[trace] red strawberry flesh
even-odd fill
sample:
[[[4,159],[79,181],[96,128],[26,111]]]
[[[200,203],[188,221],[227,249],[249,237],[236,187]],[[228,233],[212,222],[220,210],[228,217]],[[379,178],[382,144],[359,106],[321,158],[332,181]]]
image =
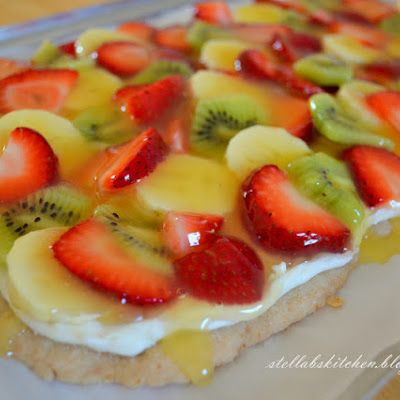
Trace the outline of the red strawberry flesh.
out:
[[[233,21],[232,14],[228,4],[223,1],[210,1],[208,2],[203,2],[195,4],[195,18],[211,23],[220,24],[227,24]]]
[[[309,97],[314,94],[322,92],[322,89],[311,82],[307,81],[296,75],[292,69],[289,66],[276,64],[269,60],[265,54],[257,50],[250,49],[245,51],[238,56],[237,69],[246,76],[252,77],[258,79],[272,80],[277,82],[297,96],[304,97]]]
[[[152,40],[155,32],[155,29],[151,26],[143,22],[135,21],[129,21],[131,22],[126,22],[120,25],[117,30],[125,34],[131,35],[140,39],[147,42]]]
[[[164,242],[170,253],[177,257],[181,257],[193,251],[198,251],[202,249],[217,236],[214,235],[221,229],[223,222],[223,217],[215,215],[209,215],[190,213],[170,212],[166,217],[163,226],[163,232]]]
[[[183,95],[185,88],[185,81],[181,76],[173,75],[146,86],[132,95],[126,102],[126,110],[133,120],[141,124],[151,123],[163,116],[166,112],[172,108]]]
[[[366,102],[371,109],[381,118],[390,124],[400,133],[400,92],[388,91],[380,92],[369,95],[366,99]]]
[[[360,195],[366,204],[371,207],[382,205],[393,200],[400,201],[400,158],[396,155],[384,149],[368,146],[355,146],[344,151],[343,158],[347,163],[353,176]]]
[[[52,247],[55,258],[71,272],[86,281],[94,284],[98,287],[111,292],[131,302],[143,305],[168,302],[175,294],[173,278],[167,274],[163,274],[137,260],[125,250],[121,246],[106,226],[94,219],[90,219],[83,222],[64,233]]]
[[[166,156],[168,152],[168,148],[161,137],[154,128],[150,128],[131,141],[117,149],[115,151],[106,164],[97,180],[101,189],[107,191],[122,188],[128,185],[136,183],[151,173],[156,167]]]
[[[349,230],[338,220],[333,216],[300,194],[290,182],[284,172],[274,165],[266,165],[259,170],[244,184],[243,193],[245,207],[250,229],[255,235],[259,241],[266,249],[289,253],[291,255],[301,255],[324,251],[336,253],[343,252],[346,248],[350,234]]]
[[[78,71],[64,69],[44,70],[34,70],[30,69],[10,76],[0,80],[0,113],[6,113],[14,110],[23,109],[41,109],[54,112],[60,111],[64,104],[65,99],[75,84],[78,77]]]
[[[64,53],[74,58],[76,58],[76,50],[75,43],[76,42],[73,41],[69,42],[59,45],[59,49]]]
[[[53,183],[58,174],[58,160],[52,149],[45,139],[38,133],[32,129],[21,127],[11,132],[8,142],[0,157],[0,202],[11,202],[25,197],[36,191]]]
[[[163,47],[184,52],[190,50],[190,46],[186,38],[187,36],[187,27],[178,25],[174,25],[176,26],[172,26],[157,30],[154,36],[154,40],[157,45]]]
[[[194,296],[212,303],[223,304],[248,304],[261,300],[265,281],[262,263],[254,251],[246,244],[237,239],[220,236],[202,251],[191,253],[174,262],[178,280],[182,286],[183,290]]]
[[[111,72],[122,77],[127,77],[135,74],[147,66],[151,60],[148,50],[142,46],[128,41],[120,41],[116,42],[108,42],[102,45],[97,51],[97,63]]]
[[[3,79],[7,77],[15,74],[27,69],[28,65],[23,62],[15,60],[10,59],[0,58],[0,79]]]

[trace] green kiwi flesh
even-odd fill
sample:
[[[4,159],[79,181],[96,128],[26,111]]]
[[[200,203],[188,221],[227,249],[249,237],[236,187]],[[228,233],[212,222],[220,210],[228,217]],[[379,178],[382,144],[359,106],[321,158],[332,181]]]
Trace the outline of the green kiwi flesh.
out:
[[[44,67],[48,66],[57,59],[62,56],[61,50],[55,45],[51,42],[47,40],[44,40],[33,56],[32,59],[33,64],[38,67]]]
[[[66,184],[61,184],[40,190],[36,192],[24,199],[11,204],[8,208],[2,210],[0,217],[0,265],[5,265],[6,257],[14,242],[17,238],[29,232],[51,227],[64,226],[70,226],[74,225],[88,216],[92,207],[91,201],[84,195],[77,190]]]
[[[160,60],[152,63],[147,67],[132,78],[127,82],[130,84],[149,84],[166,77],[172,75],[180,75],[184,77],[184,78],[188,78],[192,75],[193,71],[186,63],[177,61],[164,60]]]
[[[338,86],[352,79],[353,71],[351,66],[331,55],[320,53],[322,54],[316,54],[310,55],[299,60],[294,65],[294,69],[296,73],[302,77],[311,81],[321,86]]]
[[[333,96],[325,93],[322,93],[311,96],[310,101],[310,107],[314,125],[320,134],[335,142],[349,145],[364,144],[375,146],[384,147],[390,150],[394,148],[394,143],[390,140],[384,137],[377,135],[358,127],[355,119],[345,114],[338,102]]]
[[[163,244],[161,234],[159,230],[143,227],[135,226],[130,216],[125,215],[108,205],[102,205],[97,207],[94,214],[96,219],[106,225],[121,244],[132,256],[134,260],[154,270],[168,275],[173,274],[173,270],[172,265]]]
[[[230,96],[224,96],[201,100],[197,104],[193,121],[191,139],[193,151],[201,155],[206,155],[216,158],[220,158],[224,153],[229,140],[241,130],[256,125],[262,125],[266,124],[267,118],[266,113],[262,107],[253,99],[244,95],[234,95]]]
[[[199,21],[195,21],[189,29],[187,35],[187,40],[193,49],[199,51],[202,47],[204,43],[211,39],[226,38],[231,37],[231,33],[223,29],[211,24],[205,22]]]
[[[89,108],[78,114],[73,121],[73,123],[86,139],[90,141],[98,141],[114,145],[123,143],[129,140],[135,135],[136,131],[135,127],[130,119],[125,114],[115,107],[108,105],[102,105]]]
[[[345,165],[341,162],[323,153],[315,153],[315,154],[298,159],[291,163],[289,170],[290,177],[302,193],[330,212],[337,217],[352,230],[354,230],[361,226],[365,216],[365,208],[362,202],[357,195],[356,189]]]
[[[391,16],[385,19],[380,23],[379,27],[384,31],[388,33],[396,36],[400,36],[400,13],[396,13]]]

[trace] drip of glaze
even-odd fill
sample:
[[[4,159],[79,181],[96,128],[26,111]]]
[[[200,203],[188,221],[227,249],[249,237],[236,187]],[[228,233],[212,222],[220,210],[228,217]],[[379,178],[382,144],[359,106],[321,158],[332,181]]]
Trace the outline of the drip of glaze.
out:
[[[13,357],[12,348],[13,342],[16,336],[23,333],[26,327],[14,314],[5,302],[0,298],[0,357]]]
[[[385,222],[383,226],[380,224],[368,230],[361,243],[359,256],[358,260],[358,264],[376,263],[380,264],[384,264],[390,260],[394,256],[400,254],[400,217],[399,219],[395,219],[390,222]]]
[[[214,366],[214,358],[212,338],[210,333],[205,331],[187,330],[180,330],[164,338],[161,342],[161,346],[164,352],[178,367],[183,374],[193,383],[198,386],[205,386],[210,382],[213,374]]]

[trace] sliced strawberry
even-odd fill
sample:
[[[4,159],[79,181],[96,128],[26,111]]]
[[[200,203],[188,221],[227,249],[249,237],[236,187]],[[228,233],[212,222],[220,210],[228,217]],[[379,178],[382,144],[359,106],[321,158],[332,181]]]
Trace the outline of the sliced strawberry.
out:
[[[266,79],[275,81],[283,86],[296,95],[303,97],[308,97],[316,93],[322,92],[322,89],[311,82],[307,81],[296,75],[292,69],[285,65],[278,65],[269,60],[265,54],[257,50],[250,49],[245,51],[239,55],[237,62],[237,67],[240,72],[251,77],[259,79]]]
[[[346,9],[360,15],[370,22],[373,23],[378,23],[383,19],[393,14],[395,11],[394,7],[381,1],[377,0],[343,0]]]
[[[155,29],[150,25],[143,22],[134,21],[130,21],[122,24],[117,28],[118,31],[126,34],[134,36],[144,41],[148,42],[152,41],[153,37],[155,33]]]
[[[364,201],[368,206],[373,207],[384,204],[392,200],[400,200],[400,158],[387,150],[370,146],[359,145],[346,150],[342,156],[348,164],[353,176],[360,194]]]
[[[181,76],[173,75],[158,81],[152,84],[146,85],[140,90],[134,93],[126,102],[126,110],[131,117],[137,122],[141,124],[151,123],[164,115],[183,96],[185,89],[185,81]]]
[[[381,118],[387,122],[391,125],[400,133],[400,92],[384,91],[386,92],[380,92],[370,95],[366,97],[366,102],[371,109]]]
[[[60,111],[63,106],[65,100],[75,83],[78,77],[78,71],[64,69],[44,70],[31,70],[31,69],[10,76],[0,80],[0,113],[6,113],[14,110],[23,109],[43,109],[49,111],[56,112]]]
[[[254,251],[247,245],[237,239],[226,237],[218,237],[201,251],[190,253],[175,262],[177,277],[181,284],[182,288],[194,296],[213,303],[222,304],[247,304],[259,301],[262,297],[265,279],[262,263]]]
[[[279,83],[286,88],[295,95],[308,98],[314,94],[324,92],[321,88],[313,83],[302,78],[295,74],[292,68],[282,65],[277,67],[275,75],[274,80]]]
[[[271,25],[263,24],[233,24],[229,26],[229,31],[232,32],[232,35],[240,39],[264,46],[266,43],[270,43],[273,38],[277,35],[285,35],[291,29],[283,25],[275,24]]]
[[[105,164],[100,170],[97,180],[101,190],[106,191],[122,188],[126,186],[137,182],[151,173],[161,161],[165,158],[168,153],[168,147],[155,129],[151,128],[145,131],[131,141],[121,146],[113,151]]]
[[[8,142],[0,157],[0,202],[11,202],[23,198],[32,193],[54,182],[58,173],[58,160],[52,149],[46,140],[38,133],[32,129],[21,127],[11,132]]]
[[[349,10],[345,10],[341,9],[343,10],[338,10],[333,13],[335,20],[340,21],[354,23],[358,24],[362,24],[370,27],[373,26],[366,18],[359,14]]]
[[[273,51],[277,54],[281,61],[291,63],[302,57],[321,51],[321,45],[318,39],[308,34],[291,31],[283,35],[281,34],[276,34],[271,41],[270,45]]]
[[[179,25],[176,25],[168,27],[155,31],[154,40],[157,45],[175,50],[182,51],[190,51],[191,48],[187,40],[187,27]]]
[[[168,302],[175,294],[173,279],[169,276],[153,269],[145,264],[143,260],[136,260],[122,248],[111,232],[102,224],[94,219],[89,219],[72,228],[63,234],[53,245],[52,249],[56,259],[75,275],[103,289],[110,291],[131,302],[141,304],[152,304]]]
[[[182,116],[172,117],[172,119],[166,123],[165,128],[162,133],[165,142],[173,153],[188,153],[190,148],[190,120]]]
[[[27,64],[23,62],[15,60],[10,59],[6,59],[0,58],[0,80],[25,70],[28,68]]]
[[[121,88],[114,94],[113,99],[120,104],[123,109],[125,110],[128,100],[135,94],[136,94],[148,85],[129,85]]]
[[[257,50],[251,49],[246,50],[239,55],[236,65],[238,70],[242,73],[251,77],[259,79],[273,79],[275,75],[276,71],[276,67],[274,63],[268,59],[265,54]]]
[[[77,54],[76,53],[75,42],[73,41],[59,45],[58,47],[62,52],[74,58],[76,58]]]
[[[193,61],[188,59],[187,55],[182,52],[183,51],[176,50],[169,48],[157,48],[152,50],[152,60],[155,61],[160,60],[164,60],[181,61],[186,63],[189,64],[193,63]]]
[[[102,45],[97,51],[97,63],[111,72],[122,77],[128,77],[138,72],[144,68],[150,63],[151,59],[149,51],[143,46],[127,41],[118,41],[116,42],[108,42]]]
[[[222,1],[209,1],[195,4],[195,18],[211,23],[216,24],[227,24],[233,21],[232,13],[229,6],[226,2]]]
[[[336,218],[300,194],[290,182],[284,172],[274,165],[268,165],[263,167],[254,174],[244,186],[243,191],[246,211],[251,230],[265,248],[293,254],[306,254],[325,251],[332,252],[343,252],[346,248],[351,232]]]
[[[360,75],[368,80],[380,83],[384,85],[391,81],[395,81],[400,79],[400,60],[392,60],[388,61],[377,62],[370,64],[364,66],[362,71]]]
[[[330,25],[330,31],[347,35],[353,37],[358,40],[365,44],[375,46],[383,46],[387,39],[387,35],[383,32],[371,27],[360,24],[355,23],[343,22],[335,22]]]
[[[211,215],[191,213],[169,212],[166,217],[163,226],[163,232],[164,242],[167,248],[175,258],[180,258],[193,251],[198,251],[203,249],[211,241],[215,239],[215,234],[221,229],[223,222],[223,217],[215,215]]]
[[[309,22],[324,26],[330,26],[334,21],[334,15],[333,15],[329,12],[323,9],[319,9],[312,11],[309,16]]]
[[[310,140],[312,136],[313,127],[311,114],[307,100],[296,97],[286,97],[282,99],[276,98],[275,102],[275,106],[273,110],[274,116],[274,123],[279,126],[283,127],[293,135],[306,141]],[[290,113],[286,112],[290,109]]]

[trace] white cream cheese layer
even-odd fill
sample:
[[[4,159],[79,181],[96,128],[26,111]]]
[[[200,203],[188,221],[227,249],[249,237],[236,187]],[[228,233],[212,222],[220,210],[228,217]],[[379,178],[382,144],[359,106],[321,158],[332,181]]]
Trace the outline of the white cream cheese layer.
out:
[[[93,319],[81,323],[51,322],[40,321],[23,312],[11,302],[10,306],[21,320],[37,333],[59,342],[78,345],[83,345],[98,351],[128,356],[134,356],[151,347],[168,334],[181,329],[199,329],[212,330],[232,325],[239,322],[253,319],[265,312],[283,296],[291,290],[307,282],[320,273],[326,271],[346,265],[357,255],[358,245],[356,242],[354,250],[339,254],[323,253],[289,268],[283,262],[272,267],[273,273],[270,277],[261,301],[250,305],[232,306],[214,305],[188,297],[178,300],[167,307],[154,317],[141,319],[137,318],[133,322],[116,325],[105,324]],[[389,206],[377,210],[366,219],[365,228],[400,215],[400,203],[392,202]],[[7,285],[0,286],[4,298],[9,299]]]

